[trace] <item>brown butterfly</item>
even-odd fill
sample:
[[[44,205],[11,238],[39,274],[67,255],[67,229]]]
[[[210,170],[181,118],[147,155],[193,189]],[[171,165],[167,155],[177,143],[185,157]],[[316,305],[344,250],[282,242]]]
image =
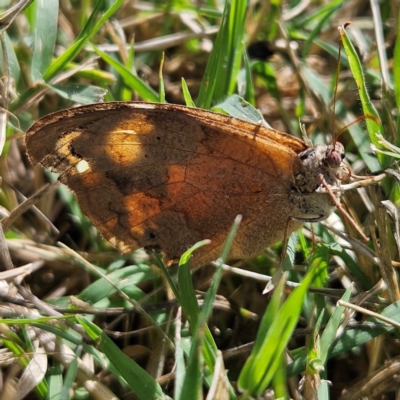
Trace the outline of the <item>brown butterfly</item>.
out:
[[[114,102],[90,105],[61,111],[45,116],[32,125],[26,133],[26,148],[31,161],[60,174],[59,180],[70,188],[77,197],[82,210],[110,243],[123,253],[142,247],[162,252],[167,261],[175,260],[193,244],[206,238],[211,239],[212,243],[195,252],[192,265],[199,266],[217,258],[234,218],[242,213],[243,219],[230,252],[230,258],[246,258],[259,252],[299,228],[304,221],[314,222],[326,219],[334,208],[334,202],[328,193],[320,193],[321,176],[330,187],[340,187],[339,175],[344,154],[343,146],[339,143],[330,146],[320,145],[311,148],[302,140],[261,125],[204,110],[177,105],[139,102]]]

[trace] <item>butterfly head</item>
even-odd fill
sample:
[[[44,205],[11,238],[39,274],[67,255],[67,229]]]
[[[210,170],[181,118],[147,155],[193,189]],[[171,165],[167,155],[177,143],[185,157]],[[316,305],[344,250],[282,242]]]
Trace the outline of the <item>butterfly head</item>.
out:
[[[345,157],[344,146],[339,142],[337,142],[332,145],[327,147],[324,158],[324,160],[327,166],[332,170],[337,170],[341,165],[341,164]]]

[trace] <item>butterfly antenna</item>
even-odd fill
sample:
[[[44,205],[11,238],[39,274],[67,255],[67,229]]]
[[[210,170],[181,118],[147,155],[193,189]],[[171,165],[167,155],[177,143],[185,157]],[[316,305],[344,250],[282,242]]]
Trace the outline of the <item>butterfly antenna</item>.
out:
[[[343,132],[347,130],[349,127],[362,121],[367,119],[371,119],[375,121],[377,124],[381,124],[380,123],[379,119],[372,115],[361,115],[353,121],[341,129],[336,135],[335,140],[334,142],[338,141],[337,140]]]

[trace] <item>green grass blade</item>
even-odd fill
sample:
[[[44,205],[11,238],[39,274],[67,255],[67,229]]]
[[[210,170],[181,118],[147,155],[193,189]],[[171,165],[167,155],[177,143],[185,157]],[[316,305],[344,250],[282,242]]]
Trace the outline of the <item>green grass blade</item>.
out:
[[[62,97],[69,100],[82,104],[91,104],[100,102],[104,100],[104,96],[107,94],[107,90],[101,88],[97,86],[90,85],[76,84],[72,84],[57,85],[59,84],[48,85],[52,90]]]
[[[79,368],[78,363],[78,358],[81,357],[82,350],[82,346],[78,346],[78,347],[74,349],[75,356],[71,363],[69,364],[65,377],[64,384],[61,391],[60,396],[60,400],[69,400],[71,391],[72,391]]]
[[[333,13],[335,13],[341,6],[344,0],[337,0],[335,1],[331,1],[321,10],[321,14],[318,14],[317,23],[309,35],[308,35],[303,47],[302,57],[304,61],[309,53],[311,47],[314,43],[315,39],[320,35],[323,28],[331,18]]]
[[[185,100],[185,104],[190,107],[196,107],[195,103],[193,102],[192,97],[190,93],[189,89],[184,78],[182,78],[181,81],[183,95]]]
[[[333,254],[339,257],[343,260],[349,271],[352,275],[352,278],[356,283],[362,290],[367,290],[371,289],[372,285],[369,281],[367,277],[360,267],[360,266],[344,249],[336,250],[332,249]]]
[[[165,57],[164,53],[162,53],[162,57],[160,62],[159,73],[159,101],[160,103],[164,103],[166,102],[165,97],[165,88],[163,74],[164,57]]]
[[[200,312],[195,291],[192,283],[189,263],[182,257],[180,262],[178,274],[178,280],[179,290],[181,298],[182,303],[181,304],[183,311],[190,324],[192,330],[194,329],[198,322],[198,316]],[[191,248],[185,255],[193,250]]]
[[[141,98],[145,101],[155,102],[159,102],[159,94],[150,87],[137,76],[133,74],[130,70],[118,61],[104,52],[99,49],[95,46],[93,46],[96,53],[106,62],[116,70],[124,81],[125,84],[133,90],[137,92]]]
[[[20,78],[21,71],[18,59],[14,49],[13,44],[7,32],[4,32],[3,35],[5,45],[5,49],[1,49],[0,54],[0,70],[3,76],[6,75],[12,77],[15,82],[19,82]],[[3,54],[4,50],[6,52],[7,64],[3,58]],[[6,65],[8,65],[8,71],[4,70]]]
[[[36,8],[36,24],[34,43],[34,51],[31,66],[32,81],[36,82],[41,80],[44,73],[50,65],[53,57],[57,34],[58,23],[59,1],[57,0],[48,0],[44,1],[35,2]]]
[[[277,284],[262,320],[260,326],[256,340],[253,349],[252,354],[257,355],[261,351],[264,341],[273,322],[277,315],[282,304],[282,300],[284,293],[285,283],[287,274],[282,274],[281,278]],[[250,368],[251,363],[249,363]]]
[[[286,253],[284,258],[280,265],[275,271],[271,279],[267,284],[263,292],[266,293],[274,289],[274,288],[280,281],[284,275],[285,271],[289,271],[292,269],[295,258],[295,251],[298,240],[298,232],[293,232],[287,241],[286,249]]]
[[[283,105],[283,103],[277,82],[276,72],[275,72],[273,67],[268,63],[258,60],[254,60],[251,64],[252,70],[258,75],[257,78],[261,80],[266,88],[276,100],[276,103],[279,109],[279,112],[287,127],[289,133],[295,135],[298,130],[298,122],[293,123],[290,117],[288,112]]]
[[[103,333],[101,329],[84,317],[78,316],[77,319],[91,339],[96,341],[100,349],[107,357],[114,367],[125,380],[134,393],[142,400],[161,399],[165,399],[162,389],[155,379],[151,376],[135,362],[129,357],[121,351],[115,343]]]
[[[258,356],[265,346],[265,341],[272,327],[274,319],[278,317],[279,310],[281,306],[282,299],[286,277],[287,274],[284,274],[275,289],[272,297],[265,312],[261,322],[253,349],[240,374],[238,384],[242,391],[248,395],[254,395],[259,392],[258,384],[263,380],[264,375],[270,367],[270,365],[273,361],[271,357],[264,363],[260,363],[258,360]],[[281,354],[274,354],[275,360],[281,357]],[[279,368],[278,364],[275,368]]]
[[[318,23],[318,21],[325,17],[326,13],[330,13],[331,9],[336,7],[344,2],[344,0],[335,0],[325,3],[319,7],[317,7],[310,12],[304,14],[304,16],[300,15],[294,22],[295,25],[301,28],[305,26],[313,26]],[[308,33],[307,36],[308,38]]]
[[[63,380],[63,369],[58,362],[54,361],[54,365],[48,369],[47,375],[48,387],[48,398],[58,400],[62,396]]]
[[[383,325],[381,321],[371,317],[369,317],[365,322],[372,322],[376,323],[377,328],[365,329],[357,329],[345,331],[341,337],[330,352],[329,356],[333,357],[346,351],[352,348],[363,344],[377,336],[381,335],[385,332],[392,332],[396,329],[390,325]],[[400,315],[399,311],[400,307],[400,300],[383,309],[380,313],[381,315],[391,319],[395,322],[400,323]]]
[[[365,322],[365,327],[362,326],[358,329],[353,329],[344,331],[334,344],[328,353],[328,359],[339,355],[355,347],[360,346],[369,341],[381,335],[395,331],[394,326],[384,325],[375,319],[370,317]],[[400,301],[397,301],[384,309],[380,314],[393,320],[398,323],[400,323],[400,315],[399,311],[400,305]],[[288,366],[288,377],[293,376],[304,371],[306,361],[305,356],[301,356]],[[371,327],[369,323],[374,322],[376,323],[376,327]]]
[[[245,93],[243,94],[248,101],[251,105],[255,106],[256,102],[255,95],[255,91],[252,78],[251,69],[251,64],[246,51],[244,51],[243,54],[244,65],[244,69],[243,71],[245,75],[245,80],[244,78],[245,86]],[[239,76],[241,75],[240,73]]]
[[[276,314],[271,323],[267,333],[261,328],[257,334],[263,336],[262,344],[257,346],[247,361],[239,377],[238,383],[240,388],[248,395],[253,396],[259,396],[264,389],[269,385],[279,367],[280,359],[296,325],[301,311],[303,302],[309,286],[320,271],[318,265],[314,265],[310,270],[305,277],[301,285],[294,290]]]
[[[325,283],[328,278],[328,272],[327,270],[329,258],[329,253],[330,249],[329,246],[322,244],[318,244],[311,258],[310,263],[310,268],[319,268],[319,273],[313,282],[313,287],[323,287]]]
[[[310,336],[307,347],[307,356],[306,375],[311,375],[316,374],[324,369],[323,363],[321,362],[320,355],[320,344],[319,333],[324,317],[325,310],[322,310],[319,315],[317,321],[314,326],[312,334]]]
[[[210,108],[213,100],[217,102],[234,92],[236,85],[236,78],[239,71],[241,58],[243,50],[242,44],[244,33],[246,17],[247,4],[247,0],[226,0],[225,7],[220,27],[203,79],[197,103],[200,108]]]
[[[212,108],[212,111],[219,112],[225,114],[251,122],[260,124],[263,120],[263,118],[259,111],[256,109],[248,102],[238,95],[234,94]]]
[[[181,321],[182,315],[181,309],[178,309],[176,314],[175,331],[175,342],[174,340],[175,348],[175,362],[176,366],[175,371],[174,394],[176,399],[179,399],[181,396],[183,386],[186,374],[185,368],[185,360],[184,355],[183,344],[181,334],[182,325]]]
[[[101,278],[96,280],[84,289],[77,297],[83,301],[91,304],[95,304],[108,297],[112,297],[119,290],[126,292],[128,291],[130,297],[136,300],[140,300],[140,294],[143,292],[136,286],[139,284],[151,280],[155,278],[154,272],[146,265],[141,266],[133,265],[117,269],[106,275],[107,279]]]
[[[103,0],[98,0],[94,9],[85,26],[77,38],[74,44],[68,49],[51,64],[44,74],[43,78],[46,82],[62,71],[66,65],[76,57],[90,38],[94,36],[95,34],[101,27],[118,9],[124,2],[124,0],[116,0],[107,10],[102,16],[96,24],[95,20],[103,4]]]
[[[189,263],[190,255],[199,247],[209,243],[209,241],[203,241],[198,243],[190,249],[181,257],[178,274],[179,294],[181,303],[180,304],[185,315],[188,320],[192,334],[195,336],[199,326],[200,307],[199,307],[195,291],[192,282]],[[206,339],[203,346],[203,353],[206,363],[212,372],[215,361],[217,348],[217,347],[213,338],[207,326],[205,326],[205,337]]]
[[[364,77],[362,65],[355,49],[348,37],[348,36],[344,27],[340,25],[339,30],[342,42],[348,58],[350,68],[357,85],[360,98],[364,114],[367,118],[365,120],[369,136],[371,141],[377,148],[381,149],[382,147],[376,134],[380,134],[384,135],[383,128],[378,112],[372,103],[369,96]],[[382,166],[387,166],[391,160],[388,157],[379,153],[377,155],[378,159]]]
[[[281,360],[278,367],[276,372],[273,378],[272,386],[275,395],[277,399],[290,399],[290,395],[289,390],[287,383],[286,368],[286,354],[281,354]]]
[[[235,219],[227,237],[223,246],[220,257],[219,256],[218,262],[223,263],[227,260],[229,252],[237,232],[239,228],[240,223],[242,219],[242,215],[238,215]]]
[[[182,392],[179,398],[181,400],[192,399],[194,400],[202,398],[201,394],[202,380],[202,371],[203,369],[201,365],[202,364],[201,351],[202,343],[201,336],[198,331],[197,331],[191,345],[190,353],[188,357],[188,366],[182,388]]]
[[[340,325],[345,308],[341,306],[337,306],[334,311],[327,324],[321,336],[320,341],[320,360],[325,364],[328,358],[328,353],[337,334],[338,329]],[[353,287],[349,287],[344,294],[341,299],[345,301],[349,301]]]
[[[212,312],[215,299],[222,275],[223,271],[221,267],[217,267],[216,271],[214,274],[211,286],[207,292],[204,300],[204,304],[200,312],[191,279],[189,267],[187,262],[189,259],[186,255],[180,264],[179,275],[179,285],[181,290],[182,308],[189,308],[189,302],[192,314],[189,320],[194,337],[189,357],[189,363],[182,391],[181,399],[193,399],[198,398],[200,391],[201,354],[200,350],[203,349],[203,354],[207,365],[210,371],[214,373],[214,369],[217,356],[217,347],[207,325],[207,321]],[[237,216],[226,240],[218,261],[224,263],[228,255],[231,246],[240,224],[241,216]],[[231,387],[230,392],[231,398],[234,398],[234,393]]]
[[[395,43],[394,51],[393,70],[394,89],[395,97],[396,104],[398,109],[400,109],[400,11],[399,11],[397,23],[397,37]],[[400,131],[400,114],[397,117],[397,130]],[[400,145],[400,135],[397,135],[397,144]]]
[[[156,266],[160,269],[164,276],[169,286],[173,292],[176,299],[179,304],[183,304],[182,303],[180,295],[180,292],[174,281],[171,277],[169,273],[162,260],[162,256],[159,254],[155,252],[154,254],[156,261]]]

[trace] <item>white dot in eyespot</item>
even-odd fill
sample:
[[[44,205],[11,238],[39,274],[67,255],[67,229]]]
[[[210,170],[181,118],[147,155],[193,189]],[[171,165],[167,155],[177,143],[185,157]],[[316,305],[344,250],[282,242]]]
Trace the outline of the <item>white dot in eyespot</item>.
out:
[[[78,162],[75,167],[77,171],[77,172],[81,174],[86,172],[90,167],[88,162],[84,160],[82,160]]]

